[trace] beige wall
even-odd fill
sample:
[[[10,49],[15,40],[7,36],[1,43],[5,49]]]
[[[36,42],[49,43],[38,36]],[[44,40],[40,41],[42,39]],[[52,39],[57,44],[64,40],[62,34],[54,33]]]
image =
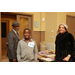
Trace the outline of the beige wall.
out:
[[[42,18],[45,18],[45,12],[19,12],[19,13],[31,14],[33,14],[33,25],[35,21],[38,21],[39,23],[39,27],[38,28],[34,27],[34,24],[33,27],[34,31],[45,31],[45,22],[42,21]],[[13,12],[14,13],[18,13],[18,12]],[[12,12],[11,12],[11,13],[12,13]]]
[[[45,25],[46,20],[45,16],[45,12],[41,12],[41,18],[40,23],[41,21],[40,28],[41,28],[40,31],[45,31],[46,26]],[[43,17],[45,21],[42,21]]]
[[[45,39],[46,42],[49,43],[54,43],[55,41],[56,34],[57,26],[57,12],[46,12],[45,14],[46,18],[45,16],[46,20],[46,25],[45,23],[46,26]],[[53,31],[53,32],[50,31],[54,30]],[[50,37],[53,36],[53,38]]]
[[[58,28],[60,23],[65,23],[66,25],[66,17],[67,15],[74,16],[75,16],[75,12],[46,12],[45,15],[46,23],[45,24],[46,28],[45,37],[45,41],[48,43],[55,43],[55,39],[57,34]],[[51,36],[53,36],[53,39],[51,39]],[[51,30],[55,31],[52,33]]]
[[[65,23],[66,25],[66,17],[67,15],[74,16],[75,16],[75,12],[57,12],[57,30],[60,23]]]
[[[14,13],[18,13],[22,14],[33,15],[33,30],[36,31],[45,31],[45,20],[43,23],[42,18],[45,18],[45,12],[12,12]],[[39,27],[38,28],[34,27],[34,22],[37,21],[38,21],[39,25]],[[10,13],[12,13],[11,11]]]

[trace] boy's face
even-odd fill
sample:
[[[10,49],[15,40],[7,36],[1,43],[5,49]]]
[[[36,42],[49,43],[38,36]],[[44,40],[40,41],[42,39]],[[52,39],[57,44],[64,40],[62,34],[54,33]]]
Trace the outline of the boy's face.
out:
[[[25,30],[23,34],[25,39],[30,39],[30,35],[31,35],[29,30]]]

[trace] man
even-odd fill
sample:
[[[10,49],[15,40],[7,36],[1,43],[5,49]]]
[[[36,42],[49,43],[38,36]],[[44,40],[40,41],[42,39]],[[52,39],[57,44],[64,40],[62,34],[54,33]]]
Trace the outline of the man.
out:
[[[17,46],[20,39],[20,38],[17,32],[19,29],[19,23],[16,21],[12,23],[12,28],[13,28],[9,33],[7,37],[8,42],[8,46],[7,55],[9,59],[9,62],[16,62],[17,60],[17,55],[16,50],[17,52]]]
[[[36,42],[32,39],[30,37],[31,34],[30,29],[26,28],[26,30],[25,28],[23,32],[24,38],[23,39],[19,41],[17,49],[17,58],[19,62],[36,62],[37,60],[37,47]]]

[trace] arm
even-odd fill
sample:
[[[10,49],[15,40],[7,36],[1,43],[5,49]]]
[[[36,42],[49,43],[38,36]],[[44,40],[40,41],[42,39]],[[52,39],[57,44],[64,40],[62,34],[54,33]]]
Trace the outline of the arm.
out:
[[[74,38],[71,34],[71,37],[69,41],[69,50],[72,51],[67,54],[70,54],[72,56],[74,56],[75,51],[74,48]]]
[[[68,53],[67,57],[66,57],[62,60],[66,61],[64,60],[69,61],[70,57],[73,56],[73,58],[75,53],[74,46],[74,37],[71,35],[69,39],[69,43],[67,51],[68,50],[69,50]]]
[[[17,58],[18,62],[21,62],[21,48],[20,43],[19,41],[17,48]]]
[[[35,41],[34,53],[35,61],[37,61],[37,53],[38,51],[37,46]]]

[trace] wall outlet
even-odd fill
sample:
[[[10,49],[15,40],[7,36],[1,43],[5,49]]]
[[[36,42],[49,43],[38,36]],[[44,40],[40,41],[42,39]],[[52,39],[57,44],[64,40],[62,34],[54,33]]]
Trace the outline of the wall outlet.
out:
[[[53,30],[50,31],[53,32]]]
[[[53,38],[53,36],[50,37]]]

